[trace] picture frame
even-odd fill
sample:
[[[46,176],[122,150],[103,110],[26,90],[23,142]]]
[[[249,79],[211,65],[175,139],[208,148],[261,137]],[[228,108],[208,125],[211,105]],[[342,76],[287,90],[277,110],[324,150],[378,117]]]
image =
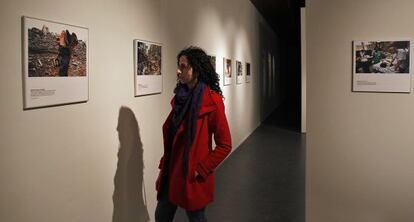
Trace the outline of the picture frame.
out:
[[[232,79],[232,61],[231,59],[223,58],[223,80],[224,86],[231,85]]]
[[[135,39],[134,42],[134,86],[135,96],[140,96],[158,94],[162,93],[163,86],[162,83],[162,45],[163,44],[145,40]]]
[[[209,58],[212,65],[212,66],[217,73],[217,70],[216,65],[217,67],[216,62],[216,56],[214,55],[208,55]]]
[[[241,61],[237,61],[236,59],[236,84],[242,84],[243,80],[243,68],[242,63]]]
[[[75,25],[71,25],[59,22],[25,16],[22,17],[23,51],[23,109],[29,109],[53,106],[76,103],[87,102],[89,98],[89,75],[88,70],[89,32],[88,28]]]
[[[411,41],[408,39],[381,40],[353,41],[353,67],[352,90],[354,92],[386,92],[409,93],[411,92],[411,61],[410,57],[411,47]]]

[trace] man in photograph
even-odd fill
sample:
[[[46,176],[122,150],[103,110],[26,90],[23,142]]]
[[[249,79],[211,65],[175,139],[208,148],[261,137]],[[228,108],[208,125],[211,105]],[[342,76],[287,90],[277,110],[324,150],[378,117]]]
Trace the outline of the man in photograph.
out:
[[[78,44],[78,40],[76,34],[74,33],[70,34],[68,30],[62,30],[61,34],[60,35],[57,40],[58,41],[59,49],[58,57],[57,59],[59,63],[59,76],[63,76],[67,77],[68,75],[68,71],[71,57],[74,47]]]
[[[392,55],[392,62],[391,62],[394,67],[394,69],[396,72],[403,73],[408,73],[408,58],[407,60],[408,54],[408,49],[402,48],[390,47],[389,50]]]

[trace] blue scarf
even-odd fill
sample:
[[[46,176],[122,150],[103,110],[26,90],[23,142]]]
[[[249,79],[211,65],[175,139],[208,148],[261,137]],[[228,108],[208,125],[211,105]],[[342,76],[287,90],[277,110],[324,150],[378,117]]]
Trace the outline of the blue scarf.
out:
[[[189,89],[186,85],[181,85],[177,87],[176,92],[172,118],[171,125],[169,130],[168,145],[172,148],[173,139],[179,126],[188,112],[188,118],[186,130],[186,137],[188,138],[187,142],[184,147],[183,158],[183,173],[186,178],[188,170],[189,157],[190,149],[194,141],[196,130],[196,126],[197,118],[200,108],[203,93],[206,86],[203,82],[199,82],[193,89]]]

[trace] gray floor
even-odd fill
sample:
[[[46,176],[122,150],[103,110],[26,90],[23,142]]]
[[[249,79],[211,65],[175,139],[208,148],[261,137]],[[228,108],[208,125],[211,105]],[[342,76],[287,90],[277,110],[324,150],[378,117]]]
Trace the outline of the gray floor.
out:
[[[263,123],[220,167],[216,173],[216,182],[215,201],[207,207],[208,222],[305,222],[305,136],[295,131],[290,127],[281,128],[274,114]],[[188,221],[183,210],[178,209],[174,222]]]

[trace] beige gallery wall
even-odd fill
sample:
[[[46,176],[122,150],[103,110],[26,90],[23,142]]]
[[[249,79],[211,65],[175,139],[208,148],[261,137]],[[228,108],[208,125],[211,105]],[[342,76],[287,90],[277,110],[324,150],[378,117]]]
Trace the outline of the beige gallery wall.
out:
[[[307,121],[307,129],[306,218],[308,222],[405,222],[412,221],[414,217],[414,175],[413,171],[414,167],[414,93],[363,93],[351,91],[352,71],[352,40],[389,40],[405,38],[413,39],[414,33],[412,26],[414,7],[414,2],[410,0],[398,0],[394,1],[376,0],[349,1],[343,0],[312,0],[307,2],[306,14],[307,24]]]
[[[156,202],[154,185],[158,172],[158,162],[162,153],[161,126],[170,109],[169,103],[175,83],[176,53],[187,45],[199,45],[217,57],[217,73],[222,74],[222,60],[224,56],[252,64],[252,83],[236,85],[235,78],[231,86],[222,87],[225,98],[226,110],[232,132],[234,149],[241,143],[277,105],[276,85],[264,80],[281,74],[266,68],[268,64],[261,59],[261,55],[271,55],[277,58],[275,35],[249,1],[187,0],[89,0],[83,1],[41,0],[37,1],[21,0],[2,0],[0,10],[1,49],[0,60],[1,73],[0,78],[0,179],[0,221],[14,222],[75,221],[81,222],[102,221],[152,221]],[[29,110],[23,110],[22,85],[22,39],[21,16],[27,16],[81,26],[89,28],[89,102]],[[134,97],[133,68],[133,38],[163,43],[163,93],[151,96]]]

